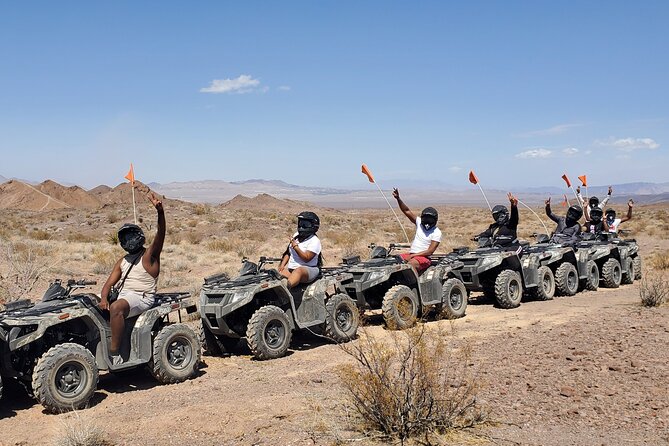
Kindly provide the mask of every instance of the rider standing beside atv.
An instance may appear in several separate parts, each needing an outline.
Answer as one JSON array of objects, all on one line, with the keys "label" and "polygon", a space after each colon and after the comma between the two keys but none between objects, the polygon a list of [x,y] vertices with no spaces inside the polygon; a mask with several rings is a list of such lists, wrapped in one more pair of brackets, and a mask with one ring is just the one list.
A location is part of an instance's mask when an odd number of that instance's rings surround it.
[{"label": "rider standing beside atv", "polygon": [[321,262],[321,243],[319,239],[316,235],[320,225],[319,217],[313,212],[305,211],[298,214],[298,230],[290,239],[289,244],[283,255],[279,268],[279,273],[288,280],[288,289],[293,287],[300,283],[309,283],[316,279],[320,271]]},{"label": "rider standing beside atv", "polygon": [[[141,228],[133,224],[124,224],[118,232],[118,239],[121,246],[128,254],[116,262],[110,275],[102,289],[100,305],[101,309],[109,309],[110,313],[111,338],[110,353],[114,364],[120,364],[123,360],[119,354],[125,326],[125,319],[139,315],[150,308],[154,304],[158,278],[160,270],[160,256],[163,246],[166,230],[165,216],[162,202],[146,187],[146,195],[157,211],[158,217],[158,224],[156,236],[148,249],[144,247],[145,237]],[[109,298],[113,285],[117,294],[116,299],[111,302]]]},{"label": "rider standing beside atv", "polygon": [[518,201],[509,191],[508,196],[511,209],[510,215],[508,209],[502,205],[497,205],[492,208],[492,215],[494,222],[483,232],[473,239],[478,240],[481,238],[489,238],[493,243],[501,246],[510,245],[516,241],[517,237],[517,228],[519,221],[519,214],[517,206]]},{"label": "rider standing beside atv", "polygon": [[410,249],[409,253],[401,254],[402,259],[415,268],[419,273],[422,272],[431,266],[431,261],[429,257],[433,254],[439,245],[441,240],[442,234],[439,228],[437,228],[438,212],[433,207],[426,207],[418,218],[400,198],[399,190],[395,187],[392,193],[397,202],[400,209],[412,223],[416,225],[416,233]]},{"label": "rider standing beside atv", "polygon": [[567,244],[577,242],[579,236],[581,232],[581,225],[579,221],[583,215],[583,211],[581,207],[577,205],[573,205],[568,208],[567,213],[565,217],[559,217],[552,213],[550,204],[551,198],[549,197],[545,202],[545,211],[547,216],[552,220],[558,224],[553,234],[553,238],[557,238],[559,243]]}]

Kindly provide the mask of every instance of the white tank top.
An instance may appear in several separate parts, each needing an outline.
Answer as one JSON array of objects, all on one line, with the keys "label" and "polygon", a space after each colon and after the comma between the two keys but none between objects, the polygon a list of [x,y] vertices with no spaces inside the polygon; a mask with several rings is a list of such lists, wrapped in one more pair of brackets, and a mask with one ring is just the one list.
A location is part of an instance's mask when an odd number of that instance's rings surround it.
[{"label": "white tank top", "polygon": [[[143,255],[136,260],[135,264],[130,271],[123,285],[123,290],[132,291],[144,294],[155,294],[157,290],[157,278],[155,278],[148,273],[144,267],[142,261]],[[121,263],[121,280],[124,278],[131,265],[127,258],[133,256],[125,256]]]}]

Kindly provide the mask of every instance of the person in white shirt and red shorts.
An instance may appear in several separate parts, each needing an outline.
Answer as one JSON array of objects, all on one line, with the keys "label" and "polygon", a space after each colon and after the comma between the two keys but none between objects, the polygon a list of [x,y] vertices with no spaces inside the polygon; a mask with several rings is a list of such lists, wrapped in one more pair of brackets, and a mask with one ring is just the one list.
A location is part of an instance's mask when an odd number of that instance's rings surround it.
[{"label": "person in white shirt and red shorts", "polygon": [[416,216],[402,200],[398,188],[393,188],[393,196],[397,201],[399,207],[411,222],[416,225],[416,233],[409,252],[400,255],[404,260],[415,268],[417,272],[421,273],[431,266],[430,256],[434,253],[441,241],[442,234],[439,228],[437,228],[438,214],[435,208],[429,207],[423,209],[420,216]]}]

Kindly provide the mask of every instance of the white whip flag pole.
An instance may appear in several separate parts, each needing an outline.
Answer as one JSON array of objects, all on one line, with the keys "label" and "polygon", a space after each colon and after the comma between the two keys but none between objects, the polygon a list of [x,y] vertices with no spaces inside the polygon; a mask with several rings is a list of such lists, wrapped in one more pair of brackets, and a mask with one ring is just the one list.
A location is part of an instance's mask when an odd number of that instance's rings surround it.
[{"label": "white whip flag pole", "polygon": [[408,244],[410,241],[405,229],[402,224],[394,209],[386,197],[382,190],[378,184],[375,180],[371,172],[364,163],[362,167],[361,171],[368,177],[368,179],[371,183],[375,184],[377,188],[385,200],[400,226],[403,232]]},{"label": "white whip flag pole", "polygon": [[479,188],[488,206],[490,211],[492,211],[492,208],[487,198],[487,197],[480,184],[478,178],[473,171],[474,170],[470,170],[469,177],[469,181],[473,184],[477,185]]},{"label": "white whip flag pole", "polygon": [[543,221],[535,211],[530,207],[520,200],[518,200],[518,204],[519,203],[532,212],[540,222],[544,228],[547,235],[551,235],[550,234],[546,226]]},{"label": "white whip flag pole", "polygon": [[130,169],[128,173],[128,174],[124,177],[130,181],[132,193],[133,209],[134,220],[135,226],[137,223],[136,206],[134,189],[135,191],[134,184],[135,181],[133,165],[131,162],[130,167]]}]

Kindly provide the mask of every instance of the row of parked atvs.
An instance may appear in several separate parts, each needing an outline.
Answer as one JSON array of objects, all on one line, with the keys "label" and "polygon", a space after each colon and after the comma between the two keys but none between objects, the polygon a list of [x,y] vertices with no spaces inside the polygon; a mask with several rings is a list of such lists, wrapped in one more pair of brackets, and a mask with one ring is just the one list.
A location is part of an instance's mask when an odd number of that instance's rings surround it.
[{"label": "row of parked atvs", "polygon": [[308,330],[336,342],[346,342],[355,338],[361,317],[367,310],[380,310],[389,329],[404,329],[413,326],[419,317],[458,318],[465,316],[470,291],[480,291],[502,308],[517,308],[524,296],[537,300],[549,300],[556,294],[570,296],[581,290],[597,290],[598,286],[615,287],[641,278],[641,263],[636,242],[630,239],[624,240],[608,234],[596,237],[584,237],[576,244],[562,244],[543,235],[533,245],[523,242],[498,245],[499,241],[479,240],[479,249],[457,249],[448,254],[433,256],[432,266],[420,275],[393,252],[407,246],[391,244],[388,248],[371,245],[370,259],[345,258],[339,266],[323,268],[320,276],[312,283],[289,289],[276,269],[266,267],[280,260],[261,256],[259,263],[245,261],[238,277],[231,279],[223,274],[206,278],[200,296],[201,334],[181,321],[182,313],[195,314],[199,309],[187,293],[158,294],[154,307],[138,316],[127,320],[121,365],[112,364],[108,352],[111,333],[107,312],[99,309],[97,295],[75,292],[94,283],[82,281],[54,282],[37,305],[26,300],[10,303],[0,315],[0,398],[2,394],[2,381],[12,377],[22,383],[49,412],[85,408],[96,389],[99,369],[115,372],[145,365],[161,383],[174,383],[186,380],[197,372],[202,351],[213,356],[229,352],[245,337],[252,354],[258,359],[278,358],[286,354],[294,330]]}]

